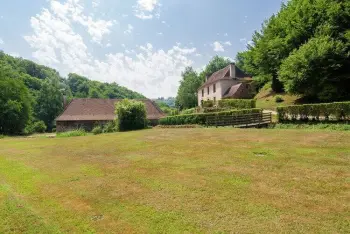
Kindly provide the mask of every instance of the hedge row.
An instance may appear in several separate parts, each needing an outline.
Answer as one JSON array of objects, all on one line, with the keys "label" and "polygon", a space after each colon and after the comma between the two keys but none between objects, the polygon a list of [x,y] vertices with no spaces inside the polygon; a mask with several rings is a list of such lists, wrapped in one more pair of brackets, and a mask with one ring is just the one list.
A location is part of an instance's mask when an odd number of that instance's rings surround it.
[{"label": "hedge row", "polygon": [[221,112],[211,113],[201,113],[184,115],[170,116],[163,118],[161,118],[159,124],[162,125],[182,125],[195,124],[204,125],[206,124],[206,120],[208,116],[237,116],[247,114],[256,113],[260,113],[262,110],[258,108],[254,108],[256,109],[250,109],[234,110]]},{"label": "hedge row", "polygon": [[219,108],[236,109],[243,109],[256,108],[256,100],[252,99],[223,99],[218,101],[218,106]]},{"label": "hedge row", "polygon": [[305,121],[309,120],[320,121],[335,121],[350,120],[350,102],[337,102],[333,103],[313,104],[300,105],[296,105],[284,107],[277,107],[278,118],[280,122],[300,120]]}]

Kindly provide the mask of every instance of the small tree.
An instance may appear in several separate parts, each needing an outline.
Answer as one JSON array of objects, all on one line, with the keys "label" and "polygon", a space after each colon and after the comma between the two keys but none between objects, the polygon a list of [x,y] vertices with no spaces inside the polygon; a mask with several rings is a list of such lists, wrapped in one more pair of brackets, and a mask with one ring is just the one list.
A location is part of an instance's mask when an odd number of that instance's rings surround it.
[{"label": "small tree", "polygon": [[125,131],[132,130],[143,129],[145,128],[147,123],[146,112],[146,108],[144,103],[142,102],[131,100],[126,99],[117,103],[115,107],[115,112],[119,131]]}]

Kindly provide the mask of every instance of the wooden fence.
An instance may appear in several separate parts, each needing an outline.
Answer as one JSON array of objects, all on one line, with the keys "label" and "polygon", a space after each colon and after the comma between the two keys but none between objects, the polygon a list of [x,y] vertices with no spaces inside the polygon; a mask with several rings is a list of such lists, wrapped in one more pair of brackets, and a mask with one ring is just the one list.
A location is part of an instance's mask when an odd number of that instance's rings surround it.
[{"label": "wooden fence", "polygon": [[257,127],[264,126],[269,124],[272,123],[272,114],[270,113],[251,113],[253,114],[236,115],[238,116],[232,115],[234,116],[208,116],[206,120],[206,125],[209,126],[231,126],[240,128]]}]

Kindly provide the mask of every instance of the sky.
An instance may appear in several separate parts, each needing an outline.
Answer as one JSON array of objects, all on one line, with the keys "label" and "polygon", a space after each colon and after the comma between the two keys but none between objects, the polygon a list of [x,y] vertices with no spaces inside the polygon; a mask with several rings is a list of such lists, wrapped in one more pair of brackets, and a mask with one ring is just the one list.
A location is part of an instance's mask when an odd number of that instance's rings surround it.
[{"label": "sky", "polygon": [[70,73],[75,73],[85,76],[90,79],[105,82],[114,82],[143,94],[149,98],[166,97],[175,96],[181,80],[181,73],[187,65],[193,67],[200,72],[213,56],[217,55],[229,58],[234,61],[237,53],[245,50],[255,30],[260,30],[262,22],[278,11],[281,5],[282,0],[116,0],[0,0],[0,50],[17,57],[22,57],[56,69],[65,77]]}]

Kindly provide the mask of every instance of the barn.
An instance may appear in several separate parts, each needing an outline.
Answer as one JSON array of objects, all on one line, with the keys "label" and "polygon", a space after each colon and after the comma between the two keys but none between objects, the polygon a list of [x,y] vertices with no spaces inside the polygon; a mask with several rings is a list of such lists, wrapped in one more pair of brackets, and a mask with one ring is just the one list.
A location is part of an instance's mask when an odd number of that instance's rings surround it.
[{"label": "barn", "polygon": [[[96,125],[103,125],[115,119],[115,104],[123,99],[104,99],[84,98],[82,99],[73,99],[65,108],[63,112],[56,120],[56,131],[61,132],[68,131],[81,128],[87,131],[91,131]],[[165,115],[155,102],[148,99],[139,99],[136,101],[142,101],[145,105],[147,114],[147,118],[152,125],[157,125],[160,118],[164,117]]]}]

